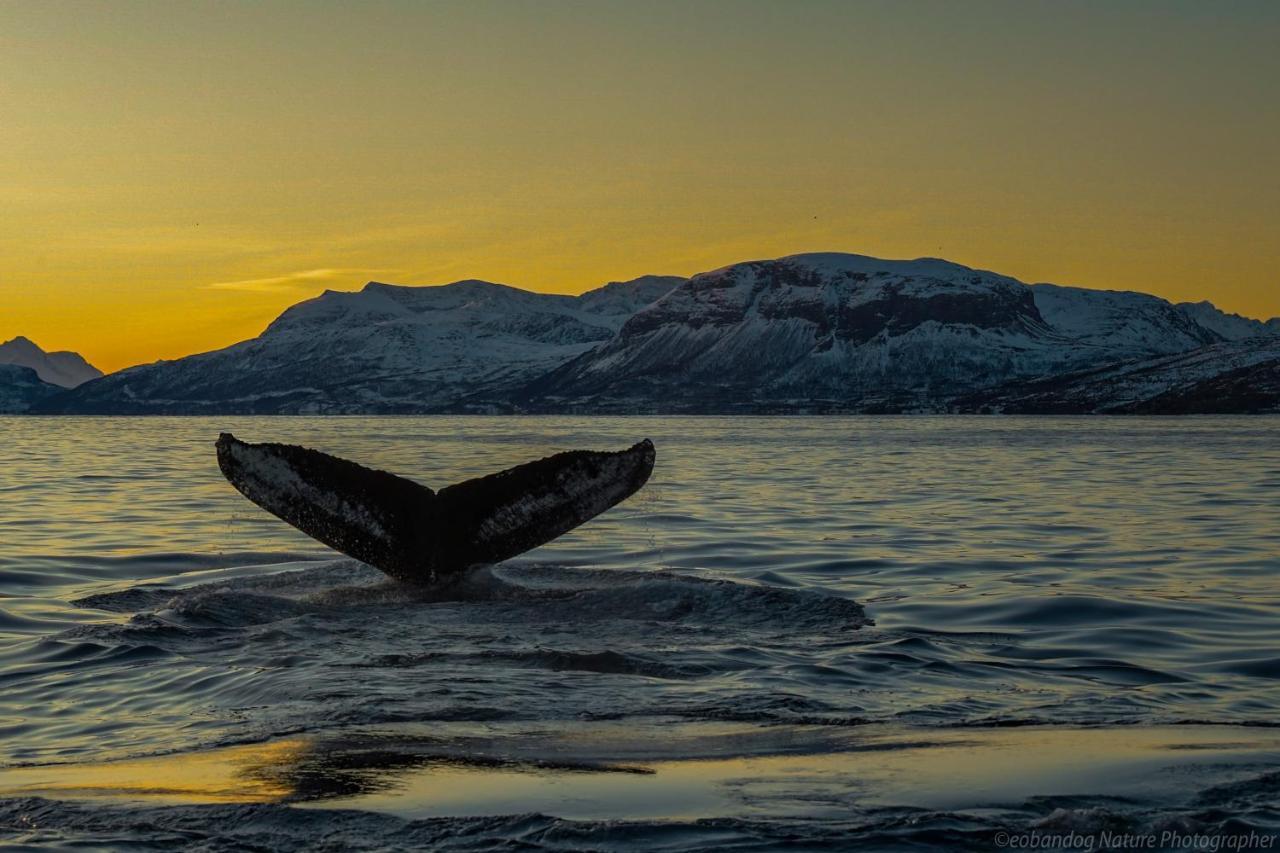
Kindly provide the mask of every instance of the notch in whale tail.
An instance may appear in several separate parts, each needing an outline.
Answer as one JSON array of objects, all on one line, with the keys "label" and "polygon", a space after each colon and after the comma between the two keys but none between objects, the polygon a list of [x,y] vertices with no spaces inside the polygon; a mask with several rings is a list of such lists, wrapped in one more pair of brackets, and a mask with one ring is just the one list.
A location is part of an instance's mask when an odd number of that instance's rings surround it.
[{"label": "notch in whale tail", "polygon": [[376,567],[399,581],[422,584],[442,580],[473,565],[500,562],[553,540],[631,496],[647,482],[655,462],[655,448],[648,439],[620,452],[569,451],[435,491],[410,480],[296,445],[245,443],[224,432],[216,443],[219,468],[234,487],[254,503],[329,547]]}]

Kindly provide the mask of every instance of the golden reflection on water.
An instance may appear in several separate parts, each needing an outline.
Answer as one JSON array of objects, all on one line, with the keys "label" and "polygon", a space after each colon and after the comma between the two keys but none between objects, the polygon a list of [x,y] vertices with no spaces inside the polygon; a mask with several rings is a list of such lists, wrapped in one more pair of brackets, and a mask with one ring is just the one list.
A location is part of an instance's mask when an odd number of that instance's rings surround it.
[{"label": "golden reflection on water", "polygon": [[[715,815],[765,816],[780,813],[832,816],[856,807],[909,805],[943,810],[1022,801],[1029,797],[1079,794],[1180,797],[1216,777],[1231,780],[1261,759],[1280,761],[1280,733],[1225,727],[1126,727],[1102,729],[1038,728],[938,731],[891,728],[865,732],[838,751],[651,761],[642,766],[604,763],[610,749],[608,734],[584,725],[580,744],[598,760],[576,764],[422,752],[421,743],[298,738],[134,761],[18,768],[0,771],[0,796],[41,796],[164,803],[285,803],[351,807],[415,817],[488,815],[543,812],[573,819],[693,819]],[[520,750],[518,732],[511,748]]]},{"label": "golden reflection on water", "polygon": [[258,768],[288,766],[297,763],[312,746],[307,739],[298,738],[194,753],[185,753],[145,759],[93,764],[57,765],[0,770],[0,796],[49,796],[74,799],[97,799],[102,798],[189,803],[260,803],[285,801],[294,792],[284,776],[255,772]]}]

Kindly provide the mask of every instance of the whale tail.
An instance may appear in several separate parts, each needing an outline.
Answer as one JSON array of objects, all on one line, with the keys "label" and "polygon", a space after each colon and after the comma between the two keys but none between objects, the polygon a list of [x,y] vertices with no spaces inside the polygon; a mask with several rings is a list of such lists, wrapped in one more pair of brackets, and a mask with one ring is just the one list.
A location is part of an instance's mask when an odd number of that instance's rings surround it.
[{"label": "whale tail", "polygon": [[233,486],[254,503],[329,547],[376,567],[397,580],[420,584],[438,581],[474,565],[499,562],[546,543],[571,530],[634,494],[647,482],[655,462],[655,446],[647,439],[621,452],[569,451],[435,491],[405,478],[302,447],[280,444],[249,444],[223,432],[216,444],[219,467]]}]

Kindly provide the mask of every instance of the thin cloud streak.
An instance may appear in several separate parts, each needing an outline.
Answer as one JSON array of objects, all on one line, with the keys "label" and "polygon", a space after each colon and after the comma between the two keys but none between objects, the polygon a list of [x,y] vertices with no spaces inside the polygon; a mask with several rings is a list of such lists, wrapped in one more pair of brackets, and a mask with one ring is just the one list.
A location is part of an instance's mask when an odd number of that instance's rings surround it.
[{"label": "thin cloud streak", "polygon": [[208,284],[203,286],[206,289],[266,293],[292,291],[302,289],[309,283],[324,281],[350,276],[392,272],[396,270],[361,268],[321,268],[294,272],[279,276]]}]

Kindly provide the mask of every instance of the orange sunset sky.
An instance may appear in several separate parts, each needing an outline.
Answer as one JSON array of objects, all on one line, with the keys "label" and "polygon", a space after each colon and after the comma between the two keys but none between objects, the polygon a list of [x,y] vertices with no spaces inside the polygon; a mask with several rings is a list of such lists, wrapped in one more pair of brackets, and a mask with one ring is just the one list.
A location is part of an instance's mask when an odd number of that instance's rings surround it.
[{"label": "orange sunset sky", "polygon": [[0,4],[0,341],[22,333],[48,349],[77,349],[104,370],[211,349],[257,334],[283,307],[327,289],[353,289],[372,279],[420,285],[474,277],[567,294],[646,273],[689,274],[742,260],[821,250],[899,257],[938,256],[1034,281],[1147,291],[1175,300],[1210,299],[1222,308],[1261,318],[1280,313],[1280,2],[719,2],[542,2],[11,2]]}]

